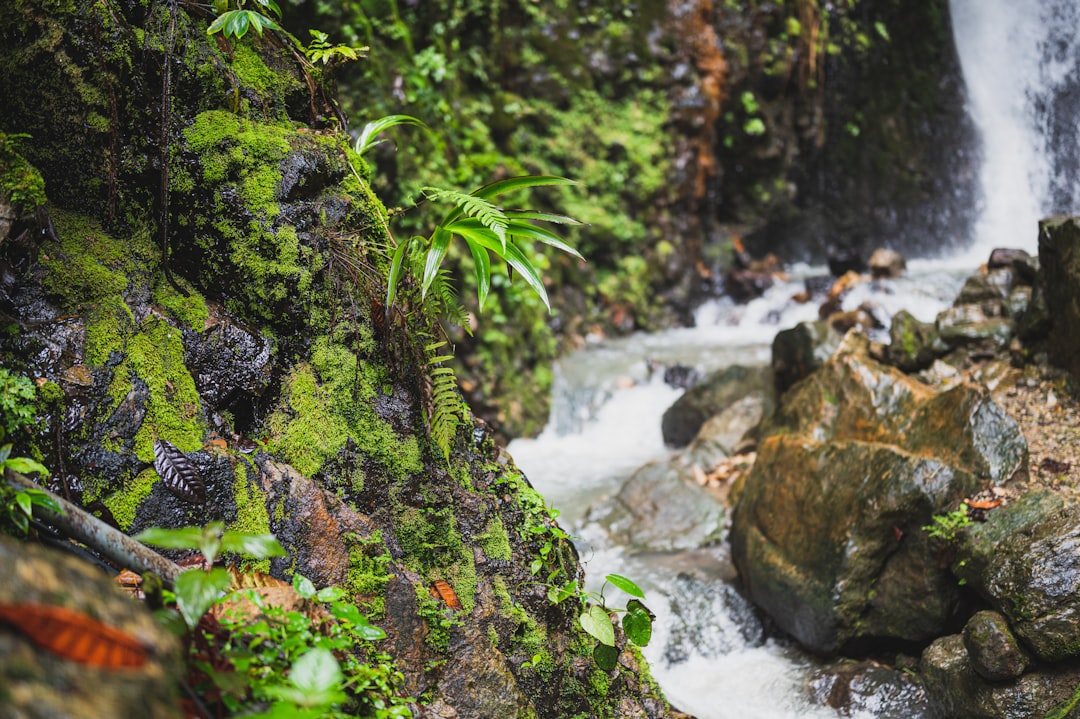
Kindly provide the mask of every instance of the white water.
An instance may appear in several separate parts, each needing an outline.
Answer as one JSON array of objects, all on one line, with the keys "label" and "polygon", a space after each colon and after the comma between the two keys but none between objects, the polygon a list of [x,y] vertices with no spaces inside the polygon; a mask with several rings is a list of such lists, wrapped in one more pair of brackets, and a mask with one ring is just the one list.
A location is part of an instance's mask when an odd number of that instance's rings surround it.
[{"label": "white water", "polygon": [[[660,416],[682,392],[665,385],[658,373],[650,377],[646,359],[666,364],[678,361],[704,371],[736,364],[767,364],[772,340],[778,331],[817,316],[817,303],[801,305],[788,300],[803,284],[797,278],[743,307],[720,302],[700,309],[697,327],[597,343],[556,363],[553,420],[537,439],[514,441],[507,449],[538,490],[561,512],[561,524],[576,536],[592,590],[609,571],[629,575],[647,590],[649,607],[657,614],[656,633],[645,654],[672,704],[702,719],[789,719],[839,716],[832,710],[810,704],[805,686],[814,663],[794,649],[775,641],[763,641],[761,629],[745,602],[723,583],[734,575],[724,546],[707,551],[633,556],[608,543],[604,530],[586,521],[588,507],[612,493],[643,463],[669,455],[661,437]],[[869,300],[879,306],[886,317],[903,307],[922,320],[929,321],[955,297],[965,273],[938,264],[915,263],[904,279],[860,286],[844,299],[845,309]],[[706,602],[690,618],[701,623],[686,628],[670,604],[695,599]],[[693,575],[702,585],[690,590],[677,578],[681,572]]]},{"label": "white water", "polygon": [[1080,3],[1076,0],[951,0],[954,35],[965,79],[970,113],[982,138],[981,210],[975,228],[975,242],[969,256],[976,263],[984,261],[993,247],[1019,247],[1034,253],[1037,246],[1037,221],[1046,216],[1080,211]]}]

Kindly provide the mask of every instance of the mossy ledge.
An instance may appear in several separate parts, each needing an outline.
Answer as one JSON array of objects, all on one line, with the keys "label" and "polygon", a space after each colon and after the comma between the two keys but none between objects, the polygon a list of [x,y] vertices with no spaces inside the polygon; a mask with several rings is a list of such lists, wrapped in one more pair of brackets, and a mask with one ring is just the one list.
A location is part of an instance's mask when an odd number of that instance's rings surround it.
[{"label": "mossy ledge", "polygon": [[[482,424],[462,428],[448,462],[426,437],[421,397],[424,338],[436,330],[426,307],[405,289],[398,312],[381,314],[387,258],[386,211],[367,185],[368,171],[339,128],[319,124],[328,113],[290,53],[268,38],[222,43],[206,35],[207,18],[172,4],[125,0],[105,4],[17,0],[0,8],[0,133],[34,132],[19,150],[41,171],[57,236],[26,246],[0,243],[0,255],[20,272],[0,346],[0,359],[56,391],[33,442],[55,472],[53,485],[125,529],[200,525],[218,519],[234,530],[275,532],[290,554],[258,567],[287,580],[297,571],[321,585],[340,584],[389,636],[379,647],[405,676],[402,692],[420,705],[442,703],[461,717],[671,717],[670,711],[633,651],[625,650],[615,671],[603,673],[591,660],[592,641],[580,628],[572,601],[553,606],[530,567],[537,558],[580,580],[580,568],[539,498],[512,464],[506,463]],[[169,441],[197,467],[206,485],[206,502],[194,504],[170,493],[151,466],[157,440]],[[194,359],[206,345],[241,371],[263,377],[256,392],[240,388],[229,369]]]}]

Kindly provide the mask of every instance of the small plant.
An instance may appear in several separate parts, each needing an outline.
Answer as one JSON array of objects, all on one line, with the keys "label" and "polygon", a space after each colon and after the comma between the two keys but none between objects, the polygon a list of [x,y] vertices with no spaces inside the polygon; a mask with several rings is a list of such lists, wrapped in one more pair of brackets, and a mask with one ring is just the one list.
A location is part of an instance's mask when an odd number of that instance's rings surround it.
[{"label": "small plant", "polygon": [[[619,652],[615,645],[615,637],[612,620],[616,614],[622,613],[622,626],[627,638],[639,647],[645,647],[651,639],[654,614],[643,604],[644,593],[638,585],[626,577],[616,574],[608,574],[599,593],[587,593],[582,596],[584,610],[579,617],[579,623],[586,632],[598,641],[593,652],[594,660],[600,668],[609,671],[615,667]],[[631,596],[624,608],[608,607],[604,595],[604,590],[609,583]]]},{"label": "small plant", "polygon": [[[284,31],[279,22],[258,10],[246,9],[247,0],[214,0],[214,8],[218,16],[207,29],[207,34],[221,33],[226,39],[231,38],[238,40],[246,35],[249,30],[253,28],[260,37],[265,29]],[[281,11],[275,0],[254,0],[254,3],[273,14],[279,21],[281,17]],[[230,2],[235,2],[235,7],[230,9]]]},{"label": "small plant", "polygon": [[[38,474],[42,477],[50,476],[48,469],[39,462],[29,457],[12,456],[13,444],[4,442],[12,435],[33,423],[35,415],[34,400],[36,395],[34,384],[25,376],[11,374],[6,368],[0,368],[0,480],[8,469],[24,475]],[[62,509],[48,493],[33,488],[9,485],[5,482],[0,482],[0,525],[6,529],[11,528],[16,536],[25,536],[29,528],[29,522],[33,515],[33,506],[40,506],[62,514]]]},{"label": "small plant", "polygon": [[399,114],[382,117],[367,123],[361,130],[355,142],[354,149],[358,155],[363,155],[384,140],[377,139],[382,133],[397,126],[408,125],[416,126],[428,130],[427,125],[422,121],[412,116]]},{"label": "small plant", "polygon": [[947,544],[952,544],[957,541],[962,530],[973,523],[968,514],[968,506],[962,502],[957,510],[941,515],[933,515],[931,524],[921,527],[930,537],[943,540]]},{"label": "small plant", "polygon": [[536,241],[553,247],[580,259],[584,259],[576,250],[551,231],[534,223],[538,221],[568,225],[581,224],[576,220],[566,216],[529,210],[521,211],[502,210],[492,202],[495,198],[507,193],[533,187],[577,184],[567,178],[545,175],[530,175],[493,182],[468,194],[437,188],[424,188],[427,200],[452,202],[455,206],[439,223],[427,238],[416,236],[399,244],[393,254],[387,282],[387,305],[392,306],[404,268],[408,267],[420,275],[422,296],[426,296],[428,290],[436,280],[454,237],[460,237],[466,244],[474,260],[479,307],[482,309],[491,287],[491,255],[495,255],[521,276],[550,310],[549,300],[539,271],[517,243]]},{"label": "small plant", "polygon": [[354,47],[342,44],[332,45],[328,42],[329,34],[313,29],[308,31],[312,38],[306,47],[301,47],[304,54],[311,63],[316,64],[330,65],[340,61],[356,61],[368,51],[369,47]]}]

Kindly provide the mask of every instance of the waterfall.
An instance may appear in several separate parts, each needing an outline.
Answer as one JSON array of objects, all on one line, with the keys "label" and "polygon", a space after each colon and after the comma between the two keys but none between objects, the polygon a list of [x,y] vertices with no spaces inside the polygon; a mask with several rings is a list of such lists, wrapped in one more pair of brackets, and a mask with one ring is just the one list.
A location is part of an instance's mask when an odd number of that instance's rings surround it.
[{"label": "waterfall", "polygon": [[954,34],[968,96],[969,112],[981,135],[982,163],[979,180],[981,199],[971,257],[982,262],[993,247],[1019,247],[1035,252],[1038,220],[1052,214],[1080,212],[1080,31],[1080,4],[1075,0],[950,0]]}]

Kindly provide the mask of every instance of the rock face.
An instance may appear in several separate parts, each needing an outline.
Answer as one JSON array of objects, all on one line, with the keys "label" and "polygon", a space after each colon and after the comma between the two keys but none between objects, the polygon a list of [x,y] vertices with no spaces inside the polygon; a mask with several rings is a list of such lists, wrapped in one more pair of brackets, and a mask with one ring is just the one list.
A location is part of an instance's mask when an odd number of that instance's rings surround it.
[{"label": "rock face", "polygon": [[[84,615],[128,636],[146,648],[148,661],[140,666],[116,671],[69,660],[32,642],[18,627],[31,620],[14,618],[11,625],[0,625],[0,683],[2,699],[2,717],[66,717],[70,719],[135,716],[153,719],[178,719],[184,715],[180,704],[181,652],[179,642],[155,622],[149,611],[119,589],[116,583],[100,570],[68,553],[19,543],[0,536],[0,606],[18,611],[21,604],[57,607]],[[70,645],[82,633],[80,640],[94,642],[93,629],[73,627]],[[54,624],[51,635],[60,633]]]},{"label": "rock face", "polygon": [[1050,309],[1050,320],[1048,330],[1050,360],[1069,371],[1076,377],[1080,377],[1080,346],[1077,339],[1080,335],[1080,293],[1076,278],[1080,276],[1080,217],[1055,217],[1041,221],[1039,231],[1039,253],[1042,276],[1039,286],[1043,293],[1045,306]]},{"label": "rock face", "polygon": [[[592,661],[593,640],[580,627],[573,601],[552,605],[531,567],[554,583],[582,579],[574,550],[528,482],[471,420],[459,427],[447,459],[425,430],[425,340],[438,320],[407,288],[392,312],[383,310],[390,238],[363,159],[352,152],[348,135],[324,122],[335,110],[290,50],[253,34],[235,43],[208,36],[205,12],[119,0],[107,9],[84,4],[7,3],[0,7],[0,132],[34,132],[25,152],[45,177],[53,234],[35,234],[32,244],[0,243],[5,288],[0,355],[5,367],[37,380],[42,417],[35,435],[18,436],[17,451],[41,457],[54,471],[53,487],[122,529],[191,527],[221,520],[229,530],[276,534],[289,555],[258,567],[286,580],[300,571],[320,587],[336,585],[388,636],[378,647],[402,673],[401,695],[419,698],[418,715],[466,717],[670,716],[619,632],[621,655],[616,669],[606,673]],[[168,441],[202,476],[206,499],[172,493],[152,467],[157,442]],[[454,609],[430,593],[436,581],[449,584],[462,606]],[[170,696],[167,687],[133,688],[146,697]],[[98,716],[142,716],[142,710],[117,709]],[[7,652],[0,652],[0,671],[14,671]],[[170,85],[158,74],[161,67],[175,68]]]},{"label": "rock face", "polygon": [[757,460],[735,507],[731,534],[733,556],[751,598],[785,630],[813,651],[827,654],[870,639],[922,643],[940,634],[951,618],[960,598],[954,577],[937,560],[938,549],[919,528],[988,484],[1001,484],[1026,469],[1026,444],[1015,422],[1000,411],[984,390],[967,384],[939,393],[868,357],[868,340],[851,332],[833,356],[814,373],[787,392],[774,416],[763,425]]}]

